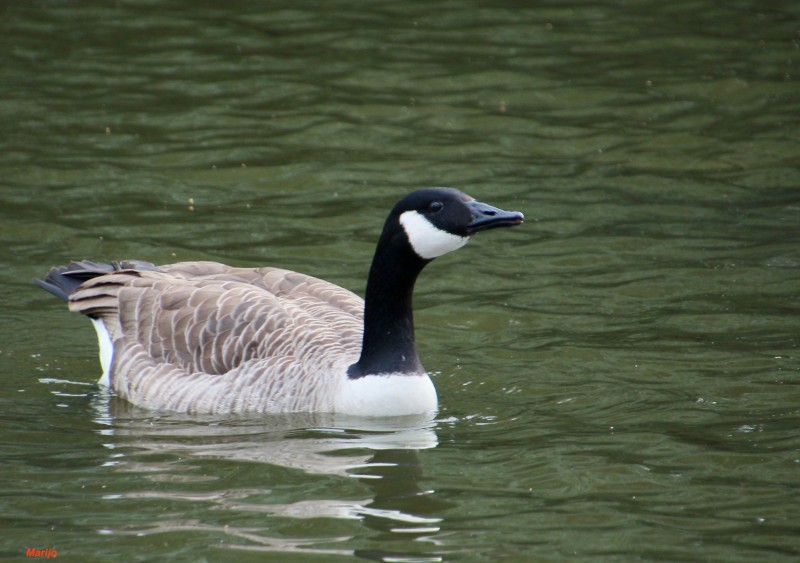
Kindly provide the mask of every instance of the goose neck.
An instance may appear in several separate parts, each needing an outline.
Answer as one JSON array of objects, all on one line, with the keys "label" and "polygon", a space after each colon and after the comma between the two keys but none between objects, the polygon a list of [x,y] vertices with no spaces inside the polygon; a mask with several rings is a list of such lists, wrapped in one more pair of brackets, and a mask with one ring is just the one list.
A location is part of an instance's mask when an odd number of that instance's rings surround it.
[{"label": "goose neck", "polygon": [[369,273],[365,296],[364,329],[361,355],[359,361],[351,366],[348,373],[351,378],[387,373],[402,374],[415,374],[424,373],[415,345],[413,314],[413,291],[417,277],[428,261],[419,257],[401,236],[390,237],[385,232],[379,242]]}]

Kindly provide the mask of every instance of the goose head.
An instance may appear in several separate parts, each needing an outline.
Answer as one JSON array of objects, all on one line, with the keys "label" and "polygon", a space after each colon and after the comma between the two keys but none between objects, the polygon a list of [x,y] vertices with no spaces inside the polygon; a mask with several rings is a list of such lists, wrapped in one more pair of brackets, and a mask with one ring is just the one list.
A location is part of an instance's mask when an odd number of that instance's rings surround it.
[{"label": "goose head", "polygon": [[514,211],[506,211],[481,202],[453,188],[429,188],[413,192],[398,202],[387,220],[387,230],[399,225],[398,231],[404,235],[407,243],[419,258],[428,261],[464,246],[476,232],[502,227],[508,227],[521,224],[525,218],[522,213]]}]

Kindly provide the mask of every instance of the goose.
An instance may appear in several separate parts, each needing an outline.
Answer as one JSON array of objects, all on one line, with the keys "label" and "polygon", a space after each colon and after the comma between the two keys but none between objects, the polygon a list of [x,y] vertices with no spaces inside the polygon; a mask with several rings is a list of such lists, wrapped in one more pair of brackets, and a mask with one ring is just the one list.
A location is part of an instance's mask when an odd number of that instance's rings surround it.
[{"label": "goose", "polygon": [[203,414],[325,412],[370,417],[435,413],[438,408],[437,390],[420,362],[415,343],[411,296],[418,275],[431,260],[462,247],[479,231],[522,224],[523,214],[486,205],[453,188],[426,188],[409,193],[394,206],[385,222],[368,275],[364,300],[346,289],[308,275],[274,267],[240,268],[209,261],[183,262],[159,266],[136,259],[105,263],[82,260],[51,269],[44,279],[36,279],[34,283],[68,303],[69,310],[89,316],[98,334],[102,371],[99,384],[112,388],[116,395],[140,407],[158,411]]}]

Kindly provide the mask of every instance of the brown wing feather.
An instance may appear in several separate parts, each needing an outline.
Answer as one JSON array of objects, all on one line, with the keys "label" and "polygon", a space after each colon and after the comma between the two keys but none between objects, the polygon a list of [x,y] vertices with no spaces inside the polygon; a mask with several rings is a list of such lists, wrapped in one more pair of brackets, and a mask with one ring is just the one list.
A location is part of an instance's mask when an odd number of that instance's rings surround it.
[{"label": "brown wing feather", "polygon": [[328,282],[294,272],[273,268],[245,269],[209,262],[190,262],[145,269],[121,270],[86,281],[70,297],[70,310],[102,318],[115,345],[111,377],[112,386],[125,398],[147,407],[200,412],[216,412],[308,410],[311,402],[315,410],[322,410],[339,383],[330,375],[357,359],[361,341],[364,302],[355,295]]}]

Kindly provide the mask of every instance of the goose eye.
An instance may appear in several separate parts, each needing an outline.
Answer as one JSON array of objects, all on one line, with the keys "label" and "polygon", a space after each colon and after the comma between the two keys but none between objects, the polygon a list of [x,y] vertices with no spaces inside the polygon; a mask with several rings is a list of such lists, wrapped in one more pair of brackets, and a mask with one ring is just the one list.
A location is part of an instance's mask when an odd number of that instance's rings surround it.
[{"label": "goose eye", "polygon": [[428,210],[433,213],[436,213],[442,210],[444,206],[443,202],[438,201],[433,201],[429,206]]}]

